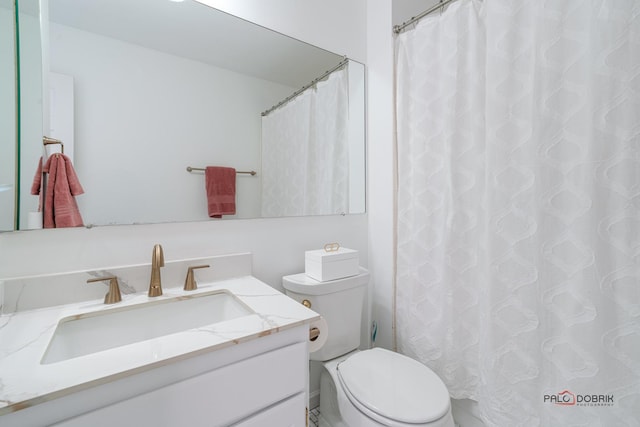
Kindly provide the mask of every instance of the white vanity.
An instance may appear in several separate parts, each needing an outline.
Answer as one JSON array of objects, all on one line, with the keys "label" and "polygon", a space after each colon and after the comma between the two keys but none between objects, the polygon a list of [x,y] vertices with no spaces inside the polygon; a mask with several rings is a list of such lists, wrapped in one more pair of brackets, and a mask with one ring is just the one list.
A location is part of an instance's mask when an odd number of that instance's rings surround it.
[{"label": "white vanity", "polygon": [[[309,327],[319,316],[251,275],[251,254],[240,254],[202,259],[168,262],[163,270],[163,296],[147,297],[149,264],[108,269],[105,273],[118,275],[123,293],[121,303],[106,305],[102,301],[108,287],[85,281],[106,271],[77,272],[58,276],[5,280],[0,286],[4,300],[0,324],[0,426],[111,426],[115,425],[196,426],[305,426],[307,417]],[[212,266],[197,272],[198,290],[184,291],[181,285],[188,266],[203,263]]]}]

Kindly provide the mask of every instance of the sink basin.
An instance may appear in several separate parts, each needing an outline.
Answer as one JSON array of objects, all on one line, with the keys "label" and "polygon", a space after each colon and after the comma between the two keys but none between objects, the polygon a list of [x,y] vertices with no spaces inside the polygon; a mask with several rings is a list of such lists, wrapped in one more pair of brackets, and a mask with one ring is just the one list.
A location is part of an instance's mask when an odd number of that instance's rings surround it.
[{"label": "sink basin", "polygon": [[147,303],[71,316],[60,320],[40,364],[49,364],[163,336],[234,319],[254,313],[249,308],[228,291],[216,291],[212,292],[160,300]]}]

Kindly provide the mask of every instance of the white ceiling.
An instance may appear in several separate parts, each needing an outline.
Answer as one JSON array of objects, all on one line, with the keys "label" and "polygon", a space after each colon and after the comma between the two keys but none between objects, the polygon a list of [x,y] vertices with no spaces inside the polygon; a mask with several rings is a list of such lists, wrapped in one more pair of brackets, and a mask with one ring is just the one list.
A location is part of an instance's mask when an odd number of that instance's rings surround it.
[{"label": "white ceiling", "polygon": [[166,0],[49,0],[49,18],[51,22],[73,27],[175,55],[184,57],[297,88],[303,86],[339,62],[343,58],[337,55],[256,25],[192,0],[177,2]]}]

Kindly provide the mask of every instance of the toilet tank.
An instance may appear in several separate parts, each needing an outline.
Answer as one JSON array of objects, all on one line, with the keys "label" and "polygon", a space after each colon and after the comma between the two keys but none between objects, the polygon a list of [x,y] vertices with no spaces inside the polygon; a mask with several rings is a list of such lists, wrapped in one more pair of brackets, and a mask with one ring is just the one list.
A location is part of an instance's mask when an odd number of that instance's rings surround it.
[{"label": "toilet tank", "polygon": [[369,277],[367,269],[360,268],[360,273],[356,276],[331,281],[321,282],[315,280],[303,273],[283,277],[283,286],[288,296],[301,303],[306,299],[310,304],[309,308],[322,316],[327,323],[328,327],[327,341],[319,350],[310,354],[310,360],[325,361],[332,359],[357,349],[360,345],[361,328],[363,308]]}]

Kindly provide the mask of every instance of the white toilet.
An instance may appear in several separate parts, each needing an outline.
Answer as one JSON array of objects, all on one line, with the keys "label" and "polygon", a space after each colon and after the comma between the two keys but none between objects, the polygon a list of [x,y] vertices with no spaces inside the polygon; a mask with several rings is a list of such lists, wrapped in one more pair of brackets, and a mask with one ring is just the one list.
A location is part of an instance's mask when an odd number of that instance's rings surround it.
[{"label": "white toilet", "polygon": [[406,356],[380,348],[359,351],[362,313],[365,293],[369,280],[369,273],[362,268],[357,276],[325,282],[319,282],[302,273],[283,277],[283,285],[288,296],[308,306],[324,318],[328,326],[327,340],[323,347],[310,354],[310,359],[323,362],[320,384],[320,413],[324,421],[332,427],[367,427],[371,426],[406,427],[454,427],[448,390],[440,378],[426,366]]}]

